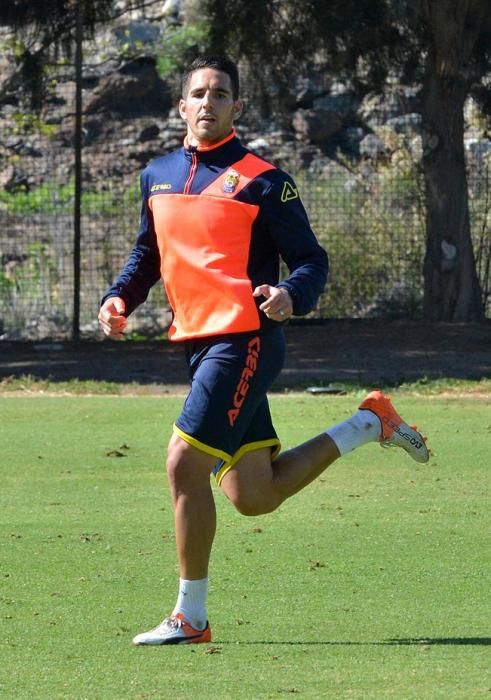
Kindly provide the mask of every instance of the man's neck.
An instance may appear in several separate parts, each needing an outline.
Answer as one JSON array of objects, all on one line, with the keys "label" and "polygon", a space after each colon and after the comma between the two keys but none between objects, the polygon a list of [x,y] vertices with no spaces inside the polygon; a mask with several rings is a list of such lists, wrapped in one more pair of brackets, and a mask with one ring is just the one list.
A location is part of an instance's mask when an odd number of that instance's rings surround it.
[{"label": "man's neck", "polygon": [[195,137],[193,133],[188,133],[184,141],[184,145],[187,149],[188,147],[195,148],[199,151],[207,151],[212,150],[226,143],[236,136],[236,132],[234,128],[225,138],[215,142],[205,142],[201,141]]}]

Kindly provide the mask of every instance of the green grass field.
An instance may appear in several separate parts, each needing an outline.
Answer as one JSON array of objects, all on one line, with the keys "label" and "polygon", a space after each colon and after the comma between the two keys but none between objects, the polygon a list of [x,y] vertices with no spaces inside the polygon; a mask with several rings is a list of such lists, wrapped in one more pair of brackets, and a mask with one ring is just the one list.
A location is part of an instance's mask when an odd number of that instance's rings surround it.
[{"label": "green grass field", "polygon": [[[415,465],[405,454],[370,444],[336,463],[319,480],[270,515],[257,518],[240,517],[217,489],[218,529],[210,581],[209,613],[215,639],[209,645],[163,648],[133,648],[131,636],[158,623],[174,604],[177,587],[171,508],[163,466],[165,445],[183,398],[160,396],[86,396],[0,395],[0,623],[0,698],[16,699],[255,699],[297,696],[301,698],[417,699],[491,697],[490,502],[491,394],[448,395],[401,392],[394,397],[401,413],[424,428],[434,454],[429,465]],[[290,447],[349,415],[363,394],[354,392],[341,398],[303,395],[272,396],[272,410],[284,447]]]}]

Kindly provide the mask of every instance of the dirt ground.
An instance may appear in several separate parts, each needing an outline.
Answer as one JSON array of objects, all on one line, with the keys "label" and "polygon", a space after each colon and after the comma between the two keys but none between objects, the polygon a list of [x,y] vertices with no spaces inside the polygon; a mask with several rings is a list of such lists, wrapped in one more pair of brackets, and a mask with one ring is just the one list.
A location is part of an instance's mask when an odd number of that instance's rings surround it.
[{"label": "dirt ground", "polygon": [[[423,378],[459,378],[478,379],[491,377],[491,321],[484,324],[429,324],[413,322],[382,322],[359,320],[333,321],[319,323],[293,323],[285,327],[288,345],[287,360],[282,374],[274,388],[279,390],[331,385],[337,382],[353,381],[366,385],[394,385]],[[78,378],[147,385],[159,384],[171,391],[187,385],[187,373],[180,345],[162,341],[142,342],[118,342],[102,340],[76,343],[63,342],[25,343],[0,341],[0,379],[25,375],[57,382]]]}]

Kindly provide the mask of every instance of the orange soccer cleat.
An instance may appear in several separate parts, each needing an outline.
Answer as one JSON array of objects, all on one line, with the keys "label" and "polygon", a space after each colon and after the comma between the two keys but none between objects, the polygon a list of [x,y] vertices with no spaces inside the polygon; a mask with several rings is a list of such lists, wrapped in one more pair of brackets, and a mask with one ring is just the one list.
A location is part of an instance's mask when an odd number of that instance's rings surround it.
[{"label": "orange soccer cleat", "polygon": [[396,446],[404,449],[416,462],[425,463],[429,461],[429,452],[426,444],[426,440],[417,430],[415,426],[409,426],[396,411],[392,404],[389,396],[384,396],[383,392],[377,390],[370,392],[358,408],[361,410],[370,410],[379,418],[382,428],[382,434],[380,440],[381,446],[386,447]]}]

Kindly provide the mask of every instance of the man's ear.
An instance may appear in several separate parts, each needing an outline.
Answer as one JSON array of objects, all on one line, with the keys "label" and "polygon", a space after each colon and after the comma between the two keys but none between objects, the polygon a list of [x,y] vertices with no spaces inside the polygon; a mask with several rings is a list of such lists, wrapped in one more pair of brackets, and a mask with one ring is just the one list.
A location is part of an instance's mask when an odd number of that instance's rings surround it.
[{"label": "man's ear", "polygon": [[186,104],[185,100],[181,98],[178,105],[179,113],[182,119],[186,121]]},{"label": "man's ear", "polygon": [[242,114],[244,109],[244,103],[240,100],[236,100],[234,103],[234,108],[233,119],[235,120],[239,118]]}]

